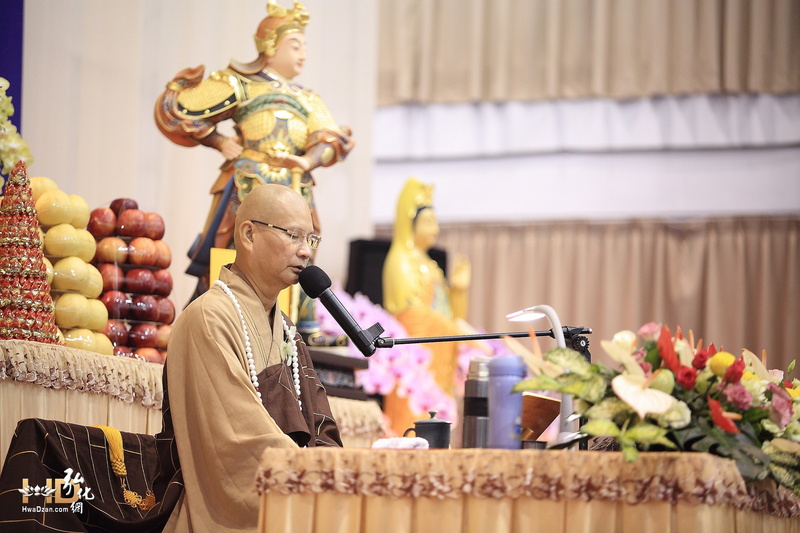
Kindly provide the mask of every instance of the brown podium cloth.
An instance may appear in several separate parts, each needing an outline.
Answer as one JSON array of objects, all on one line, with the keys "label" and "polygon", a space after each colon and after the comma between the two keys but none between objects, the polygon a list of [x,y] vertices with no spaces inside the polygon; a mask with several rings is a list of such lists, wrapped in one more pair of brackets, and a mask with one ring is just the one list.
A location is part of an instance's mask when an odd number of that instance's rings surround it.
[{"label": "brown podium cloth", "polygon": [[[0,532],[35,532],[39,531],[145,533],[162,531],[183,491],[183,480],[178,458],[168,400],[165,394],[162,410],[163,416],[163,430],[155,436],[120,431],[126,475],[124,479],[125,488],[143,497],[150,491],[155,495],[155,506],[146,510],[126,503],[121,480],[113,471],[106,434],[100,428],[44,419],[26,419],[19,422],[0,475]],[[64,478],[67,472],[81,475],[83,479],[80,485],[85,492],[79,499],[80,507],[64,506],[56,497],[28,496],[26,504],[22,492],[24,479],[27,487],[57,486],[57,480]]]},{"label": "brown podium cloth", "polygon": [[[149,489],[155,494],[157,505],[147,512],[125,503],[120,480],[112,471],[106,437],[100,428],[40,419],[27,419],[19,422],[0,477],[0,531],[7,532],[49,531],[70,532],[102,531],[131,532],[161,531],[182,491],[182,481],[172,437],[164,432],[155,436],[121,432],[127,476],[125,480],[127,488],[144,496]],[[25,504],[19,489],[23,488],[23,479],[27,479],[27,485],[43,487],[50,480],[64,478],[67,469],[80,473],[84,480],[80,486],[89,489],[87,497],[77,500],[83,503],[81,512],[76,512],[54,500],[46,504],[44,496],[30,496]]]}]

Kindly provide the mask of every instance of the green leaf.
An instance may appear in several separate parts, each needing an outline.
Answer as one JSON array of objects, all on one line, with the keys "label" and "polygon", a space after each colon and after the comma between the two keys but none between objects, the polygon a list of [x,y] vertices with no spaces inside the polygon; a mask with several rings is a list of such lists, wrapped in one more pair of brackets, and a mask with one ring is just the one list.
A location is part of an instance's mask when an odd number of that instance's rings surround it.
[{"label": "green leaf", "polygon": [[767,443],[763,450],[768,456],[771,463],[793,469],[798,471],[798,475],[800,475],[800,458],[796,454],[784,451],[779,449],[771,443]]},{"label": "green leaf", "polygon": [[742,413],[742,420],[749,422],[757,422],[763,419],[768,418],[769,414],[769,410],[767,409],[752,408]]},{"label": "green leaf", "polygon": [[553,378],[542,374],[520,382],[519,382],[513,387],[512,392],[519,392],[528,390],[541,391],[551,390],[560,391],[561,389],[561,384]]},{"label": "green leaf", "polygon": [[577,414],[583,416],[587,410],[591,407],[591,404],[580,398],[573,398],[573,411]]},{"label": "green leaf", "polygon": [[678,449],[678,446],[672,441],[669,438],[665,437],[658,437],[652,444],[657,445],[655,444],[661,445],[669,449]]},{"label": "green leaf", "polygon": [[600,402],[603,398],[607,389],[607,384],[605,380],[597,374],[590,377],[590,378],[574,382],[561,388],[562,392],[567,393],[585,400],[590,403],[595,403]]},{"label": "green leaf", "polygon": [[582,426],[580,430],[582,432],[595,437],[602,436],[616,437],[620,435],[621,432],[618,426],[610,420],[599,419],[595,419],[589,421]]},{"label": "green leaf", "polygon": [[653,369],[657,369],[661,367],[661,359],[660,354],[655,341],[648,341],[642,346],[646,353],[644,361],[651,364]]},{"label": "green leaf", "polygon": [[771,475],[777,482],[793,491],[797,494],[800,492],[800,478],[797,471],[795,470],[788,469],[780,465],[775,465],[770,463],[769,468]]},{"label": "green leaf", "polygon": [[741,451],[734,449],[732,452],[732,459],[735,461],[737,468],[744,479],[749,480],[754,480],[763,479],[768,471],[763,466],[753,461],[752,457]]},{"label": "green leaf", "polygon": [[639,452],[635,446],[631,444],[621,444],[621,450],[626,461],[627,462],[633,462],[638,459]]},{"label": "green leaf", "polygon": [[672,435],[681,450],[692,450],[694,442],[704,437],[705,435],[704,431],[699,426],[690,426],[686,428],[672,431]]},{"label": "green leaf", "polygon": [[626,437],[638,443],[651,444],[665,437],[667,430],[658,426],[644,422],[628,428],[625,434]]},{"label": "green leaf", "polygon": [[612,397],[604,399],[587,410],[584,414],[589,419],[597,418],[606,419],[613,419],[618,415],[622,413],[628,413],[632,414],[634,411],[623,401],[616,397]]},{"label": "green leaf", "polygon": [[796,364],[796,360],[792,360],[788,366],[786,373],[787,378],[788,376],[788,375],[792,373],[794,369]]},{"label": "green leaf", "polygon": [[699,440],[694,442],[691,447],[691,451],[710,453],[711,448],[717,445],[718,443],[712,436],[706,436]]},{"label": "green leaf", "polygon": [[587,378],[576,373],[566,372],[555,377],[555,379],[562,389],[566,386],[572,385],[572,384],[586,380]]},{"label": "green leaf", "polygon": [[545,354],[545,358],[549,361],[564,368],[570,372],[574,373],[584,378],[588,377],[596,372],[596,367],[594,367],[578,352],[574,350],[566,348],[556,348],[549,351]]}]

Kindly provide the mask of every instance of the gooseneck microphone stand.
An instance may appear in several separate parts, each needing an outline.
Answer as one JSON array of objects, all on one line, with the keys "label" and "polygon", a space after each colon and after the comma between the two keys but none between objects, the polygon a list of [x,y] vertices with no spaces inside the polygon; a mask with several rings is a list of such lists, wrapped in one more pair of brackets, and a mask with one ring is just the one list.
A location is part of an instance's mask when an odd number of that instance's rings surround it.
[{"label": "gooseneck microphone stand", "polygon": [[[554,329],[529,332],[485,333],[446,336],[420,337],[410,338],[390,338],[378,337],[374,339],[374,347],[379,348],[391,348],[396,345],[470,341],[477,340],[492,340],[507,337],[517,338],[535,336],[556,338]],[[588,361],[591,357],[589,350],[589,340],[582,335],[592,333],[592,328],[564,326],[562,329],[564,337],[569,341],[570,347],[581,353]]]}]

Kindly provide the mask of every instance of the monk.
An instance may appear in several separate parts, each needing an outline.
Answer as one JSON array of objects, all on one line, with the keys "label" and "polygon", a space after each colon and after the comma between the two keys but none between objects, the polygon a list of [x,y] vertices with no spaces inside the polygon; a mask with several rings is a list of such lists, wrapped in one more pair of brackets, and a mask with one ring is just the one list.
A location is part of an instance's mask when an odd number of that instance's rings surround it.
[{"label": "monk", "polygon": [[331,412],[326,393],[314,370],[307,347],[277,303],[279,291],[295,283],[321,239],[314,233],[309,205],[299,193],[281,184],[264,184],[253,188],[236,212],[234,238],[236,253],[235,262],[222,268],[218,280],[182,312],[171,331],[169,356],[165,371],[165,423],[172,422],[185,489],[164,531],[256,531],[260,500],[252,488],[262,451],[267,447],[342,446],[338,428]]}]

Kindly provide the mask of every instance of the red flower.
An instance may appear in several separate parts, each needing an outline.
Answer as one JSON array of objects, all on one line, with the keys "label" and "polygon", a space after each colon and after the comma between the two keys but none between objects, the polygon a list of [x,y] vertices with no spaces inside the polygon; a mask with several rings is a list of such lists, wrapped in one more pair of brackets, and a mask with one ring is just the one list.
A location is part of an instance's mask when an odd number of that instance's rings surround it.
[{"label": "red flower", "polygon": [[661,331],[659,338],[657,342],[657,346],[661,359],[666,363],[667,367],[677,375],[678,371],[681,366],[677,355],[675,351],[670,332],[668,328],[664,326]]},{"label": "red flower", "polygon": [[715,400],[708,396],[707,399],[712,419],[715,425],[721,429],[729,433],[740,433],[740,431],[731,418],[727,417],[733,413],[726,413],[723,409],[719,401]]},{"label": "red flower", "polygon": [[744,371],[745,365],[743,358],[739,358],[734,361],[726,370],[724,377],[724,380],[730,383],[739,383],[742,377]]},{"label": "red flower", "polygon": [[710,357],[709,349],[702,349],[695,353],[692,365],[695,369],[700,370],[704,369]]},{"label": "red flower", "polygon": [[707,349],[708,351],[708,356],[711,357],[718,352],[714,344],[712,342]]},{"label": "red flower", "polygon": [[684,389],[689,390],[694,389],[696,381],[697,375],[697,370],[694,368],[686,366],[681,366],[678,371],[676,377],[677,383],[681,385]]}]

